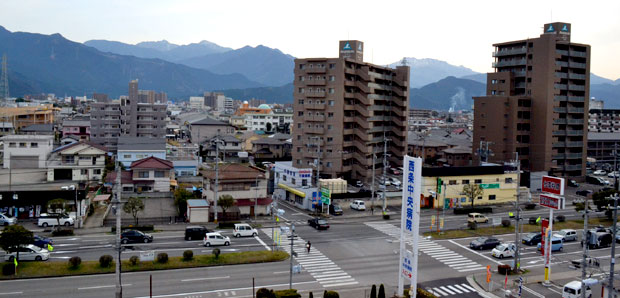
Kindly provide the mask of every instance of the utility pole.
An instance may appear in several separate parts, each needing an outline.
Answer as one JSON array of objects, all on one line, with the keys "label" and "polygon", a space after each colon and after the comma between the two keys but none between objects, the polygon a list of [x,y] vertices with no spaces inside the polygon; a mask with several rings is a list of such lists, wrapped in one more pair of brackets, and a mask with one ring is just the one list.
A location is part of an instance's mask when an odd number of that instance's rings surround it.
[{"label": "utility pole", "polygon": [[295,232],[295,228],[294,224],[291,224],[291,233],[290,260],[290,266],[289,289],[292,289],[293,269],[293,259],[294,253],[293,249]]},{"label": "utility pole", "polygon": [[[612,198],[614,201],[613,219],[613,223],[612,230],[613,228],[613,233],[610,262],[609,286],[609,291],[608,298],[614,298],[614,275],[615,255],[615,251],[617,230],[616,226],[617,222],[617,217],[618,199],[620,199],[616,193]],[[616,189],[617,191],[617,186]]]},{"label": "utility pole", "polygon": [[387,142],[392,140],[387,138],[386,139],[386,135],[384,131],[384,143],[383,164],[383,194],[382,192],[383,200],[383,204],[382,211],[385,212],[387,206],[386,205],[386,190],[387,186],[386,185],[387,183],[386,178],[387,180],[386,174],[387,176],[387,167],[388,163],[387,158]]},{"label": "utility pole", "polygon": [[115,266],[116,282],[116,298],[122,298],[121,269],[121,230],[121,197],[122,191],[121,168],[117,159],[116,164],[116,199],[114,203],[116,208],[116,245],[118,256]]},{"label": "utility pole", "polygon": [[520,162],[518,152],[515,152],[515,162],[517,166],[517,182],[516,203],[516,207],[515,242],[516,249],[514,259],[515,260],[514,265],[513,271],[518,272],[520,265],[520,251],[519,253],[520,245],[519,233],[520,215]]},{"label": "utility pole", "polygon": [[215,166],[215,187],[214,196],[215,194],[214,201],[214,223],[216,223],[217,225],[218,220],[218,216],[217,203],[218,199],[219,177],[219,146],[222,141],[221,140],[218,134],[213,141],[210,143],[215,144],[216,151]]},{"label": "utility pole", "polygon": [[[588,200],[586,196],[584,207],[584,226],[582,238],[583,244],[583,251],[581,267],[582,267],[581,284],[581,297],[586,298],[586,288],[585,281],[586,277],[587,255],[587,250],[589,242],[587,238],[588,220]],[[614,242],[616,241],[611,241]]]},{"label": "utility pole", "polygon": [[372,166],[371,193],[371,203],[372,201],[371,208],[375,209],[374,208],[375,204],[375,177],[376,173],[375,171],[376,157],[376,153],[373,146]]}]

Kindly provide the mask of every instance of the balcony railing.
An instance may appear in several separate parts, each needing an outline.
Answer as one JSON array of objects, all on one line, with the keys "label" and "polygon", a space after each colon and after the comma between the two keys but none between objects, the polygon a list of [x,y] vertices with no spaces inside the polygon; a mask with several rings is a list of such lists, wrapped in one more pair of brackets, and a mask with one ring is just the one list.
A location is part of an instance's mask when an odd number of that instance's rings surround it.
[{"label": "balcony railing", "polygon": [[580,85],[576,85],[570,84],[572,85],[568,85],[569,90],[580,91],[585,91],[585,86]]},{"label": "balcony railing", "polygon": [[512,55],[524,54],[527,52],[527,48],[523,47],[520,48],[508,49],[499,50],[499,51],[492,52],[492,56],[494,57],[498,57]]},{"label": "balcony railing", "polygon": [[562,61],[556,61],[556,66],[564,67],[568,67],[568,62]]},{"label": "balcony railing", "polygon": [[569,73],[568,77],[571,79],[576,79],[585,80],[586,78],[587,77],[583,74],[571,73]]},{"label": "balcony railing", "polygon": [[518,59],[514,60],[505,60],[503,61],[493,62],[492,67],[496,68],[499,67],[503,67],[521,65],[525,65],[526,63],[526,59]]},{"label": "balcony railing", "polygon": [[570,54],[570,56],[579,57],[584,57],[584,59],[587,55],[587,53],[586,52],[572,51],[571,49]]},{"label": "balcony railing", "polygon": [[584,63],[573,62],[569,62],[569,67],[572,68],[586,68],[586,64]]}]

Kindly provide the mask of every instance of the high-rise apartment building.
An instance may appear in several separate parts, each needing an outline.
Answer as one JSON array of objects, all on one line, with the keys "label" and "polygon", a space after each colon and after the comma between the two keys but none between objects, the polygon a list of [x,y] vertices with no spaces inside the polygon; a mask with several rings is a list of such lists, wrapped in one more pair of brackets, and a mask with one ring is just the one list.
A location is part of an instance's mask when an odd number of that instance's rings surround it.
[{"label": "high-rise apartment building", "polygon": [[355,40],[348,40],[339,42],[339,58],[315,58],[295,59],[294,88],[293,147],[293,166],[300,168],[307,168],[320,158],[320,177],[339,177],[371,181],[373,164],[373,152],[377,152],[376,171],[381,172],[383,165],[384,140],[387,140],[387,153],[389,163],[393,166],[402,166],[402,160],[407,148],[407,125],[409,86],[409,66],[401,66],[391,68],[363,62],[363,42]]},{"label": "high-rise apartment building", "polygon": [[129,97],[123,97],[119,100],[93,103],[91,109],[91,141],[105,146],[112,151],[116,151],[118,142],[118,137],[123,136],[160,138],[165,136],[166,118],[166,105],[140,102],[140,97],[137,80],[134,80],[129,83]]},{"label": "high-rise apartment building", "polygon": [[510,161],[518,153],[523,169],[530,171],[548,171],[554,175],[569,177],[583,177],[585,172],[588,119],[590,63],[590,45],[571,42],[571,24],[557,22],[544,25],[543,34],[536,38],[494,44],[495,50],[493,54],[495,72],[487,73],[487,87],[486,96],[473,98],[475,102],[473,152],[477,154],[476,159],[482,158],[492,162]]}]

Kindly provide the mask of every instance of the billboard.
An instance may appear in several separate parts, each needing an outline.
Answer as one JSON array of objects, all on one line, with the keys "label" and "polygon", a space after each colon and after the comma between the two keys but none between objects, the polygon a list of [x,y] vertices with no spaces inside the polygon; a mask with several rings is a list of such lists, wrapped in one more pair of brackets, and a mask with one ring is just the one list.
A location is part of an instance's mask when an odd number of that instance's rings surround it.
[{"label": "billboard", "polygon": [[415,294],[417,285],[418,250],[419,234],[422,173],[422,159],[412,157],[405,155],[403,165],[403,180],[401,222],[401,233],[400,238],[405,240],[408,235],[411,235],[412,239],[411,243],[412,247],[410,253],[407,249],[407,241],[400,241],[399,287],[398,291],[402,293],[404,286],[403,276],[411,285],[411,289]]},{"label": "billboard", "polygon": [[564,182],[564,178],[561,178],[549,176],[543,176],[542,179],[542,184],[541,188],[542,192],[550,193],[553,194],[561,196],[564,195],[564,189],[565,185]]}]

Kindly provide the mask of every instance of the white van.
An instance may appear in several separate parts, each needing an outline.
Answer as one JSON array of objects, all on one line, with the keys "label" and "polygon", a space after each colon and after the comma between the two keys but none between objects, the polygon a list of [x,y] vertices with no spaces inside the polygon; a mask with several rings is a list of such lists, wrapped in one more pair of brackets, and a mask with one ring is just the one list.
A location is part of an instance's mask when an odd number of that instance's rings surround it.
[{"label": "white van", "polygon": [[234,226],[233,233],[234,238],[235,237],[248,236],[257,236],[257,230],[253,228],[248,224],[235,224]]},{"label": "white van", "polygon": [[354,201],[350,203],[350,208],[353,209],[357,210],[362,211],[366,210],[364,201],[360,200],[354,200]]},{"label": "white van", "polygon": [[203,245],[209,247],[209,246],[218,245],[223,245],[228,246],[230,245],[230,241],[229,237],[223,236],[220,233],[214,232],[210,233],[206,233],[204,238],[203,241]]},{"label": "white van", "polygon": [[59,224],[65,226],[69,226],[74,224],[74,219],[68,215],[66,214],[53,214],[41,213],[38,219],[37,226],[42,227],[55,226]]},{"label": "white van", "polygon": [[[581,296],[581,282],[579,281],[572,281],[564,285],[562,294],[562,298],[580,298]],[[588,297],[588,298],[592,296],[592,292],[590,286],[586,286],[586,295],[584,296]]]},{"label": "white van", "polygon": [[468,216],[468,222],[484,223],[488,223],[488,218],[485,216],[479,213],[469,213]]}]

